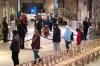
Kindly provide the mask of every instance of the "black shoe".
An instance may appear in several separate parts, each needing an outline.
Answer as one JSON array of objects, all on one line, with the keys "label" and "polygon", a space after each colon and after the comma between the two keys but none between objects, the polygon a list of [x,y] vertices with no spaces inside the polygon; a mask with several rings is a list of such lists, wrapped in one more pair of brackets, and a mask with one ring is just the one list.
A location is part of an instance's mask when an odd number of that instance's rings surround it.
[{"label": "black shoe", "polygon": [[21,49],[25,49],[25,47],[20,47]]},{"label": "black shoe", "polygon": [[39,59],[39,63],[40,62],[43,60]]},{"label": "black shoe", "polygon": [[35,59],[34,64],[36,64],[36,60]]},{"label": "black shoe", "polygon": [[5,43],[6,43],[9,41],[7,40],[2,41]]},{"label": "black shoe", "polygon": [[[39,59],[39,63],[43,60]],[[38,62],[35,60],[34,63],[35,64]]]},{"label": "black shoe", "polygon": [[84,39],[85,42],[87,39]]}]

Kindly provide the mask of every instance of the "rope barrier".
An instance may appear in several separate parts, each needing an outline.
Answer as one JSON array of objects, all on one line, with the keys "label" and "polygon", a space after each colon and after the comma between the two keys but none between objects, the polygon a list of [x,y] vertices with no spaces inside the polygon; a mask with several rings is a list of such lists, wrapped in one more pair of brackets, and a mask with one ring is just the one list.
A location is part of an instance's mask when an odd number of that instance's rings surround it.
[{"label": "rope barrier", "polygon": [[87,35],[92,33],[96,30],[94,28],[94,30],[87,34]]},{"label": "rope barrier", "polygon": [[[45,37],[41,35],[40,36],[42,37],[49,40],[53,40],[48,38],[49,37]],[[96,30],[94,28],[94,30],[87,34],[87,35],[92,33]],[[30,39],[23,42],[27,42],[31,40],[32,40],[32,38]],[[76,35],[74,34],[74,36],[78,36]],[[7,41],[11,41],[13,40],[9,40]],[[62,36],[61,39],[63,38]],[[2,35],[1,33],[0,35]],[[1,40],[3,40],[2,38]]]},{"label": "rope barrier", "polygon": [[[53,40],[54,39],[50,39],[45,37],[41,35],[42,37],[49,40]],[[59,37],[62,38],[64,37]]]},{"label": "rope barrier", "polygon": [[[41,37],[46,38],[44,39],[53,40],[48,38],[49,37],[45,37],[41,35]],[[96,30],[94,30],[89,33],[87,35],[92,33]],[[30,40],[26,40],[25,42],[32,40],[33,39],[28,39]],[[76,35],[74,34],[74,36],[78,36]],[[63,38],[62,36],[61,39]]]},{"label": "rope barrier", "polygon": [[[41,37],[46,38],[44,39],[53,40],[51,39],[50,39],[41,35]],[[33,39],[28,39],[30,40],[26,40],[25,42],[32,40]],[[62,36],[61,38],[63,38]]]},{"label": "rope barrier", "polygon": [[[94,32],[95,30],[94,28],[94,30],[87,34],[88,35]],[[74,34],[74,36],[78,36],[76,35]]]}]

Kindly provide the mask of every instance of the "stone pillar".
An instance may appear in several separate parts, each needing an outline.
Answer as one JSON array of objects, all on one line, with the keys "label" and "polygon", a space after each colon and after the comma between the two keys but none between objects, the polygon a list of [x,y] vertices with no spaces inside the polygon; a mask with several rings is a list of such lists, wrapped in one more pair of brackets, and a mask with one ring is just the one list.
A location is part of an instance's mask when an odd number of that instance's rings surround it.
[{"label": "stone pillar", "polygon": [[0,0],[0,17],[1,15],[0,20],[0,26],[2,24],[3,14],[3,2],[4,1]]},{"label": "stone pillar", "polygon": [[45,2],[45,6],[46,12],[53,13],[54,13],[54,0],[46,0]]},{"label": "stone pillar", "polygon": [[7,20],[8,24],[10,23],[10,13],[9,15],[10,11],[10,5],[8,0],[6,1],[5,2],[5,7]]},{"label": "stone pillar", "polygon": [[0,34],[2,34],[2,27],[3,15],[3,2],[4,1],[0,0]]},{"label": "stone pillar", "polygon": [[85,17],[87,17],[88,12],[87,7],[87,0],[78,0],[78,15],[77,13],[78,18],[76,18],[80,21],[83,21]]},{"label": "stone pillar", "polygon": [[94,17],[92,17],[94,21],[93,21],[96,25],[96,27],[95,27],[100,34],[100,0],[95,0],[97,1],[93,0],[92,5],[93,9],[92,7],[92,16]]},{"label": "stone pillar", "polygon": [[63,0],[58,0],[58,8],[63,8]]},{"label": "stone pillar", "polygon": [[20,7],[21,3],[20,5],[20,0],[18,0],[17,4],[18,4],[17,8],[18,6],[18,13],[20,11]]}]

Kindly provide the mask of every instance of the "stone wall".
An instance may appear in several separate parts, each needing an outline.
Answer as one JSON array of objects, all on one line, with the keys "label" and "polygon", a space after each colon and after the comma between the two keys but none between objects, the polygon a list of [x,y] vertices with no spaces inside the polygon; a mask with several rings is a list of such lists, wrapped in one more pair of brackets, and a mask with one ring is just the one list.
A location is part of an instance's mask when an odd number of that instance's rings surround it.
[{"label": "stone wall", "polygon": [[92,16],[94,17],[92,17],[94,21],[95,24],[96,22],[96,29],[97,27],[99,34],[100,32],[100,0],[93,0],[93,1],[92,5],[93,3],[92,8],[93,6],[92,11]]},{"label": "stone wall", "polygon": [[63,8],[63,0],[59,0],[58,3],[58,8]]},{"label": "stone wall", "polygon": [[69,11],[70,13],[69,17],[70,16],[72,15],[76,20],[77,14],[77,7],[78,5],[77,0],[59,0],[59,6],[58,4],[59,8],[63,8]]},{"label": "stone wall", "polygon": [[54,11],[54,0],[45,0],[45,8],[46,12],[53,13]]},{"label": "stone wall", "polygon": [[78,15],[77,13],[78,17],[78,20],[82,22],[83,22],[84,18],[88,16],[88,8],[87,10],[88,5],[86,4],[88,4],[88,0],[78,0]]},{"label": "stone wall", "polygon": [[1,14],[0,19],[0,25],[2,23],[3,15],[3,1],[0,0],[0,16]]},{"label": "stone wall", "polygon": [[7,16],[5,17],[7,17],[7,22],[10,23],[10,12],[11,10],[9,9],[13,9],[14,12],[17,13],[17,2],[13,0],[0,0],[0,16],[1,14],[0,21],[0,25],[3,19],[3,17]]},{"label": "stone wall", "polygon": [[65,4],[64,8],[69,10],[71,13],[76,15],[77,13],[77,8],[78,4],[77,6],[77,0],[65,0],[64,2]]},{"label": "stone wall", "polygon": [[4,3],[5,2],[0,0],[0,35],[2,32],[2,27],[3,15],[3,10],[4,6],[3,8]]}]

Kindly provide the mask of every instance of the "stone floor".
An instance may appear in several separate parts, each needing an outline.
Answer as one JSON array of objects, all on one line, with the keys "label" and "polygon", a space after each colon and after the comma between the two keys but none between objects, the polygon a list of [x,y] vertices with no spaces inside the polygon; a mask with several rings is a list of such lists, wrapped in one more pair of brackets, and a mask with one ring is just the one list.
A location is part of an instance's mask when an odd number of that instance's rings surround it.
[{"label": "stone floor", "polygon": [[[0,66],[13,66],[13,63],[11,57],[11,52],[9,48],[11,42],[5,43],[4,44],[1,40],[0,43]],[[31,48],[31,40],[27,42],[25,42],[25,49],[20,51],[19,57],[20,63],[24,63],[30,61],[32,61],[34,58],[33,52]],[[41,48],[39,53],[41,57],[48,55],[55,52],[53,50],[53,45],[52,41],[44,38],[42,36],[41,38],[41,47],[43,48]],[[26,40],[31,39],[33,34],[33,32],[34,30],[32,25],[28,27],[28,32],[26,36],[27,36]],[[100,66],[99,63],[100,65],[100,57],[98,60],[94,61],[95,62],[88,64],[90,65],[85,65],[88,66]],[[63,39],[62,38],[61,45],[61,49],[64,50],[65,48],[65,44]],[[65,30],[65,28],[64,27],[60,27],[62,32],[61,35],[62,33],[62,37]],[[75,41],[71,44],[74,44],[71,46],[76,46],[76,42]],[[49,36],[50,39],[53,37],[51,36],[53,35]],[[88,40],[87,42],[89,42]],[[52,31],[51,33],[52,34]]]}]

